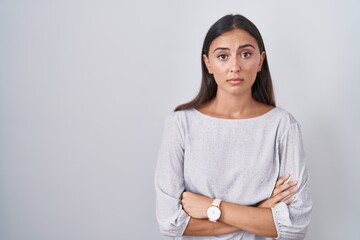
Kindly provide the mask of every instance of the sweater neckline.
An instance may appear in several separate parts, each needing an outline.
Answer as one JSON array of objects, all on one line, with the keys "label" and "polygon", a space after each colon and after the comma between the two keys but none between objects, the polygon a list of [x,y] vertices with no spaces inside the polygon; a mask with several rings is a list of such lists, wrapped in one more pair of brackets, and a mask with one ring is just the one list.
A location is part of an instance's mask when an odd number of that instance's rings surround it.
[{"label": "sweater neckline", "polygon": [[235,122],[248,121],[262,119],[267,117],[277,110],[278,108],[279,107],[275,107],[261,115],[255,117],[247,118],[239,118],[241,119],[233,118],[235,119],[222,118],[210,116],[201,112],[195,108],[192,109],[196,114],[201,116],[201,117],[217,121],[231,122]]}]

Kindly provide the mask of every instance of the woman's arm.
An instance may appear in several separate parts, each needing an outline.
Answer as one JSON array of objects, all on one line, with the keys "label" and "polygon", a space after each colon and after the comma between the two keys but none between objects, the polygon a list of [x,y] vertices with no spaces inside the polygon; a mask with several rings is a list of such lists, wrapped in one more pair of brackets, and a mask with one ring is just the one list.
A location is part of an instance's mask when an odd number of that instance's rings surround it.
[{"label": "woman's arm", "polygon": [[274,206],[281,201],[287,204],[289,204],[295,200],[292,197],[285,200],[283,199],[296,192],[296,188],[292,188],[296,185],[296,181],[288,182],[289,174],[280,178],[277,182],[273,192],[272,196],[268,199],[259,203],[257,207],[250,207],[232,203],[224,202],[221,203],[221,207],[222,215],[218,222],[214,223],[207,220],[206,211],[213,201],[211,198],[189,192],[184,192],[183,195],[182,204],[185,211],[192,217],[183,235],[203,236],[227,234],[233,232],[243,230],[264,236],[272,237],[276,237],[277,233],[270,208]]},{"label": "woman's arm", "polygon": [[293,204],[287,206],[281,203],[271,209],[274,216],[274,219],[278,233],[280,239],[286,239],[303,240],[306,235],[307,229],[310,223],[311,215],[312,203],[308,188],[309,174],[306,165],[306,158],[302,138],[300,126],[292,116],[290,116],[288,125],[278,142],[278,147],[280,167],[280,174],[286,172],[291,172],[292,177],[298,181],[297,187],[296,200]]},{"label": "woman's arm", "polygon": [[259,203],[257,207],[253,207],[232,203],[226,202],[222,202],[221,207],[222,214],[219,220],[225,223],[242,229],[260,236],[276,238],[278,235],[275,225],[271,208],[276,206],[281,201],[288,205],[294,202],[295,198],[291,197],[287,199],[283,199],[293,194],[297,191],[296,185],[297,181],[285,182],[289,179],[290,175],[288,174],[278,180],[274,189],[271,197],[263,202]]},{"label": "woman's arm", "polygon": [[277,237],[277,233],[271,210],[270,208],[251,207],[233,203],[225,202],[221,202],[221,209],[222,213],[219,220],[227,224],[241,228],[245,231],[253,233],[261,236],[275,238]]},{"label": "woman's arm", "polygon": [[156,203],[156,214],[160,232],[164,235],[174,237],[178,237],[182,235],[191,217],[183,210],[180,199],[185,187],[183,172],[184,146],[184,135],[178,114],[173,114],[166,119],[161,146],[159,152],[155,174],[154,183],[155,181]]},{"label": "woman's arm", "polygon": [[222,235],[242,230],[232,226],[228,225],[220,221],[214,222],[208,221],[210,220],[204,219],[190,218],[190,220],[185,230],[183,235],[188,236],[209,236]]}]

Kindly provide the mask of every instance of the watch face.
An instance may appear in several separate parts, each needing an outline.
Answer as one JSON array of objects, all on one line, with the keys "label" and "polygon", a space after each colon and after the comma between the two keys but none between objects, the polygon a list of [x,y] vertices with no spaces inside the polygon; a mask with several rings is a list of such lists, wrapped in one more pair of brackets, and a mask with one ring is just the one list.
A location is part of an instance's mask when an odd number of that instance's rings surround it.
[{"label": "watch face", "polygon": [[207,211],[207,215],[209,219],[210,220],[215,221],[219,219],[221,214],[221,212],[219,208],[215,206],[210,206],[212,207],[209,207]]}]

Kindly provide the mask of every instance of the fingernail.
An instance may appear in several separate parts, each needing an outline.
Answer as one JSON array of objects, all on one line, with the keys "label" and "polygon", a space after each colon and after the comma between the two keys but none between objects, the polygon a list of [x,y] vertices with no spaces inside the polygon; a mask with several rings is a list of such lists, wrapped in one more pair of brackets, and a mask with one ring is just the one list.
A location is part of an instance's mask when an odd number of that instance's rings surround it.
[{"label": "fingernail", "polygon": [[295,199],[290,203],[292,203],[296,202],[297,198],[296,197],[292,197]]}]

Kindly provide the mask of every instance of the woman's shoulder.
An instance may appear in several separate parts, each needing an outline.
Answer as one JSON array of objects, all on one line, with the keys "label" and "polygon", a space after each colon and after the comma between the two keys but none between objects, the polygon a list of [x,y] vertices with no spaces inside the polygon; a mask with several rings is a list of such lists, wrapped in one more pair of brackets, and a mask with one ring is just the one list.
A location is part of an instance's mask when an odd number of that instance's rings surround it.
[{"label": "woman's shoulder", "polygon": [[172,112],[166,116],[166,121],[169,122],[175,122],[179,124],[186,122],[189,119],[193,118],[195,115],[194,113],[195,109],[193,108],[188,108],[190,109],[179,110]]},{"label": "woman's shoulder", "polygon": [[298,123],[295,117],[288,111],[281,107],[278,107],[278,106],[273,109],[274,110],[276,115],[280,120],[285,121],[287,124],[291,124]]},{"label": "woman's shoulder", "polygon": [[180,110],[175,111],[170,114],[169,113],[169,117],[177,118],[181,118],[186,117],[193,114],[195,110],[194,108],[190,108],[186,109]]},{"label": "woman's shoulder", "polygon": [[277,123],[277,127],[281,137],[283,135],[286,133],[292,132],[296,132],[301,131],[301,126],[300,124],[292,114],[286,110],[280,107],[276,107]]}]

